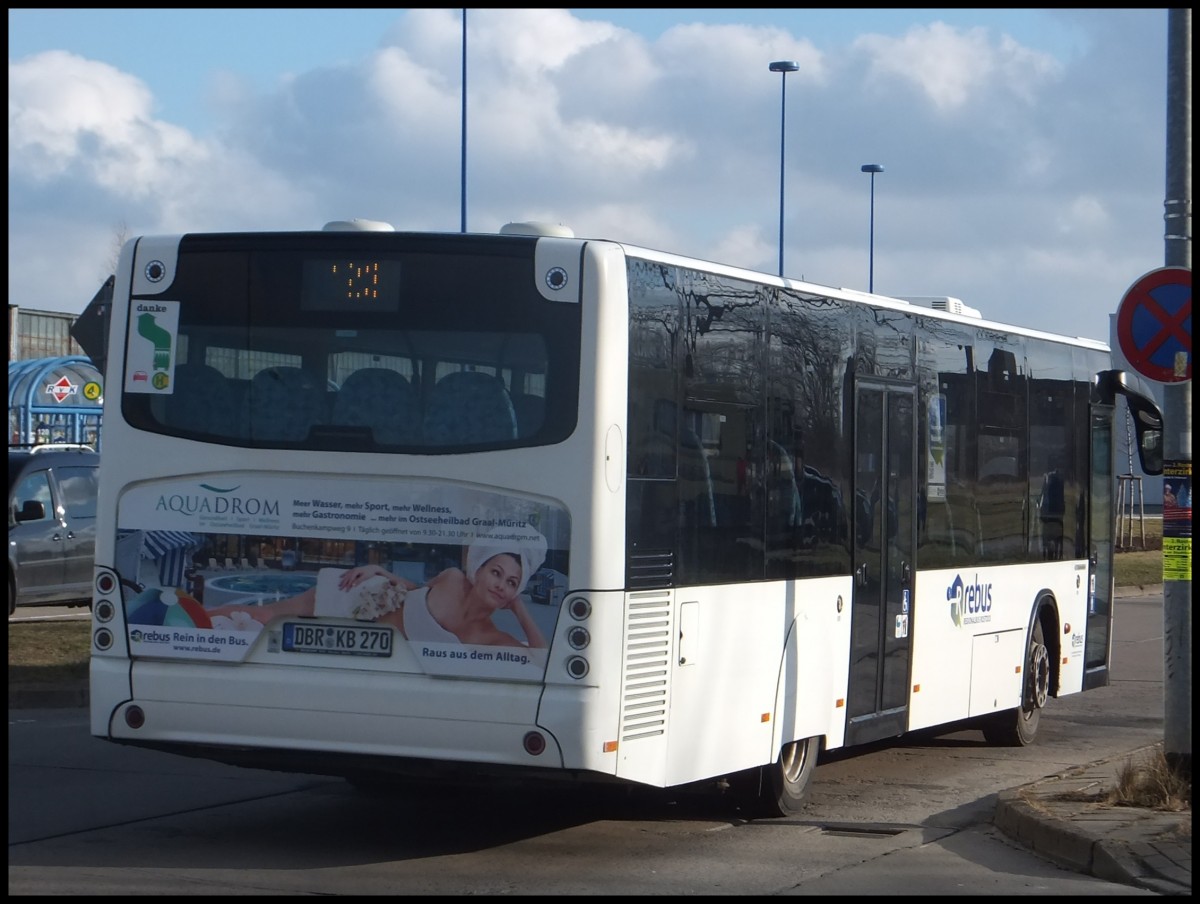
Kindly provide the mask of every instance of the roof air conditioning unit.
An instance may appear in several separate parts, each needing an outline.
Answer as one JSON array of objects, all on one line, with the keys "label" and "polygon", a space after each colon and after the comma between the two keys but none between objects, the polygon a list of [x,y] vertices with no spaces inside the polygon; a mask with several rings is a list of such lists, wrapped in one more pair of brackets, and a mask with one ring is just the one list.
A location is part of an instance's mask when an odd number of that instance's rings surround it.
[{"label": "roof air conditioning unit", "polygon": [[948,296],[897,296],[900,298],[911,303],[964,316],[981,319],[982,315],[980,311],[965,304],[959,298]]}]

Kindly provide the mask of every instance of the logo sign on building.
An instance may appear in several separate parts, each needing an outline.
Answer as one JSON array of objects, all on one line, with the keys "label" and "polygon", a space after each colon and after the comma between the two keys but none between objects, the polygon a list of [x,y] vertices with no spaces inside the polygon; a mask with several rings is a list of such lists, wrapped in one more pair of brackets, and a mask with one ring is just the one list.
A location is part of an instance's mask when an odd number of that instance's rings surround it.
[{"label": "logo sign on building", "polygon": [[1190,380],[1192,371],[1192,329],[1191,325],[1192,275],[1190,268],[1178,267],[1164,267],[1145,273],[1127,291],[1118,308],[1116,330],[1120,350],[1137,373],[1153,381],[1164,383],[1178,383]]},{"label": "logo sign on building", "polygon": [[59,403],[76,394],[78,390],[78,386],[72,383],[67,376],[63,376],[55,382],[47,384],[45,388],[46,393],[50,395]]}]

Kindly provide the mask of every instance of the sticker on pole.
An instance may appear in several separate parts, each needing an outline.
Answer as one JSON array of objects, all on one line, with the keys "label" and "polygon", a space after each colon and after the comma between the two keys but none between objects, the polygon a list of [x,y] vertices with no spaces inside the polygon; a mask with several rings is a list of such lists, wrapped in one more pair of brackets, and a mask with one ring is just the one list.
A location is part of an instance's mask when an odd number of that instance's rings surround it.
[{"label": "sticker on pole", "polygon": [[1163,267],[1144,274],[1127,291],[1118,308],[1116,330],[1120,350],[1136,372],[1150,380],[1163,383],[1176,383],[1190,381],[1192,372],[1192,328],[1191,324],[1192,276],[1190,268],[1178,267]]}]

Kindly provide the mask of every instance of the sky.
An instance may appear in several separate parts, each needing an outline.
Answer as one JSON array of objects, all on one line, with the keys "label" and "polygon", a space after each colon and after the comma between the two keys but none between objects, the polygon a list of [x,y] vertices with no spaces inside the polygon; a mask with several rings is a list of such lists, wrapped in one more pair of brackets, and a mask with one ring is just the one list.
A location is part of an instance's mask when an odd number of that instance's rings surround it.
[{"label": "sky", "polygon": [[[463,9],[379,10],[9,9],[9,302],[25,308],[80,313],[115,266],[120,243],[137,234],[319,228],[328,221],[358,217],[386,221],[403,230],[460,232],[465,197],[467,231],[495,232],[507,221],[541,220],[564,224],[581,237],[610,239],[770,273],[779,270],[782,190],[784,274],[816,283],[899,296],[954,296],[993,320],[1111,343],[1110,317],[1139,276],[1164,265],[1167,10],[467,9],[465,177],[463,181]],[[794,60],[800,68],[784,76],[767,69],[775,60]],[[872,204],[867,163],[880,164]]]}]

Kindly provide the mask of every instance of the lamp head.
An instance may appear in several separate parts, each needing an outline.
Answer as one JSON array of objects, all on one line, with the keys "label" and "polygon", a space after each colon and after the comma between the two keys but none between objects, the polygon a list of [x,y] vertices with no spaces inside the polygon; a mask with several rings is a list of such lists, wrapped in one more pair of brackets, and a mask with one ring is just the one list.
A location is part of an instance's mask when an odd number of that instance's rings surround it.
[{"label": "lamp head", "polygon": [[799,62],[788,60],[783,61],[777,61],[769,63],[769,70],[773,72],[782,72],[782,73],[799,71]]},{"label": "lamp head", "polygon": [[884,172],[884,166],[877,164],[866,164],[861,166],[861,171],[865,173],[880,173]]}]

